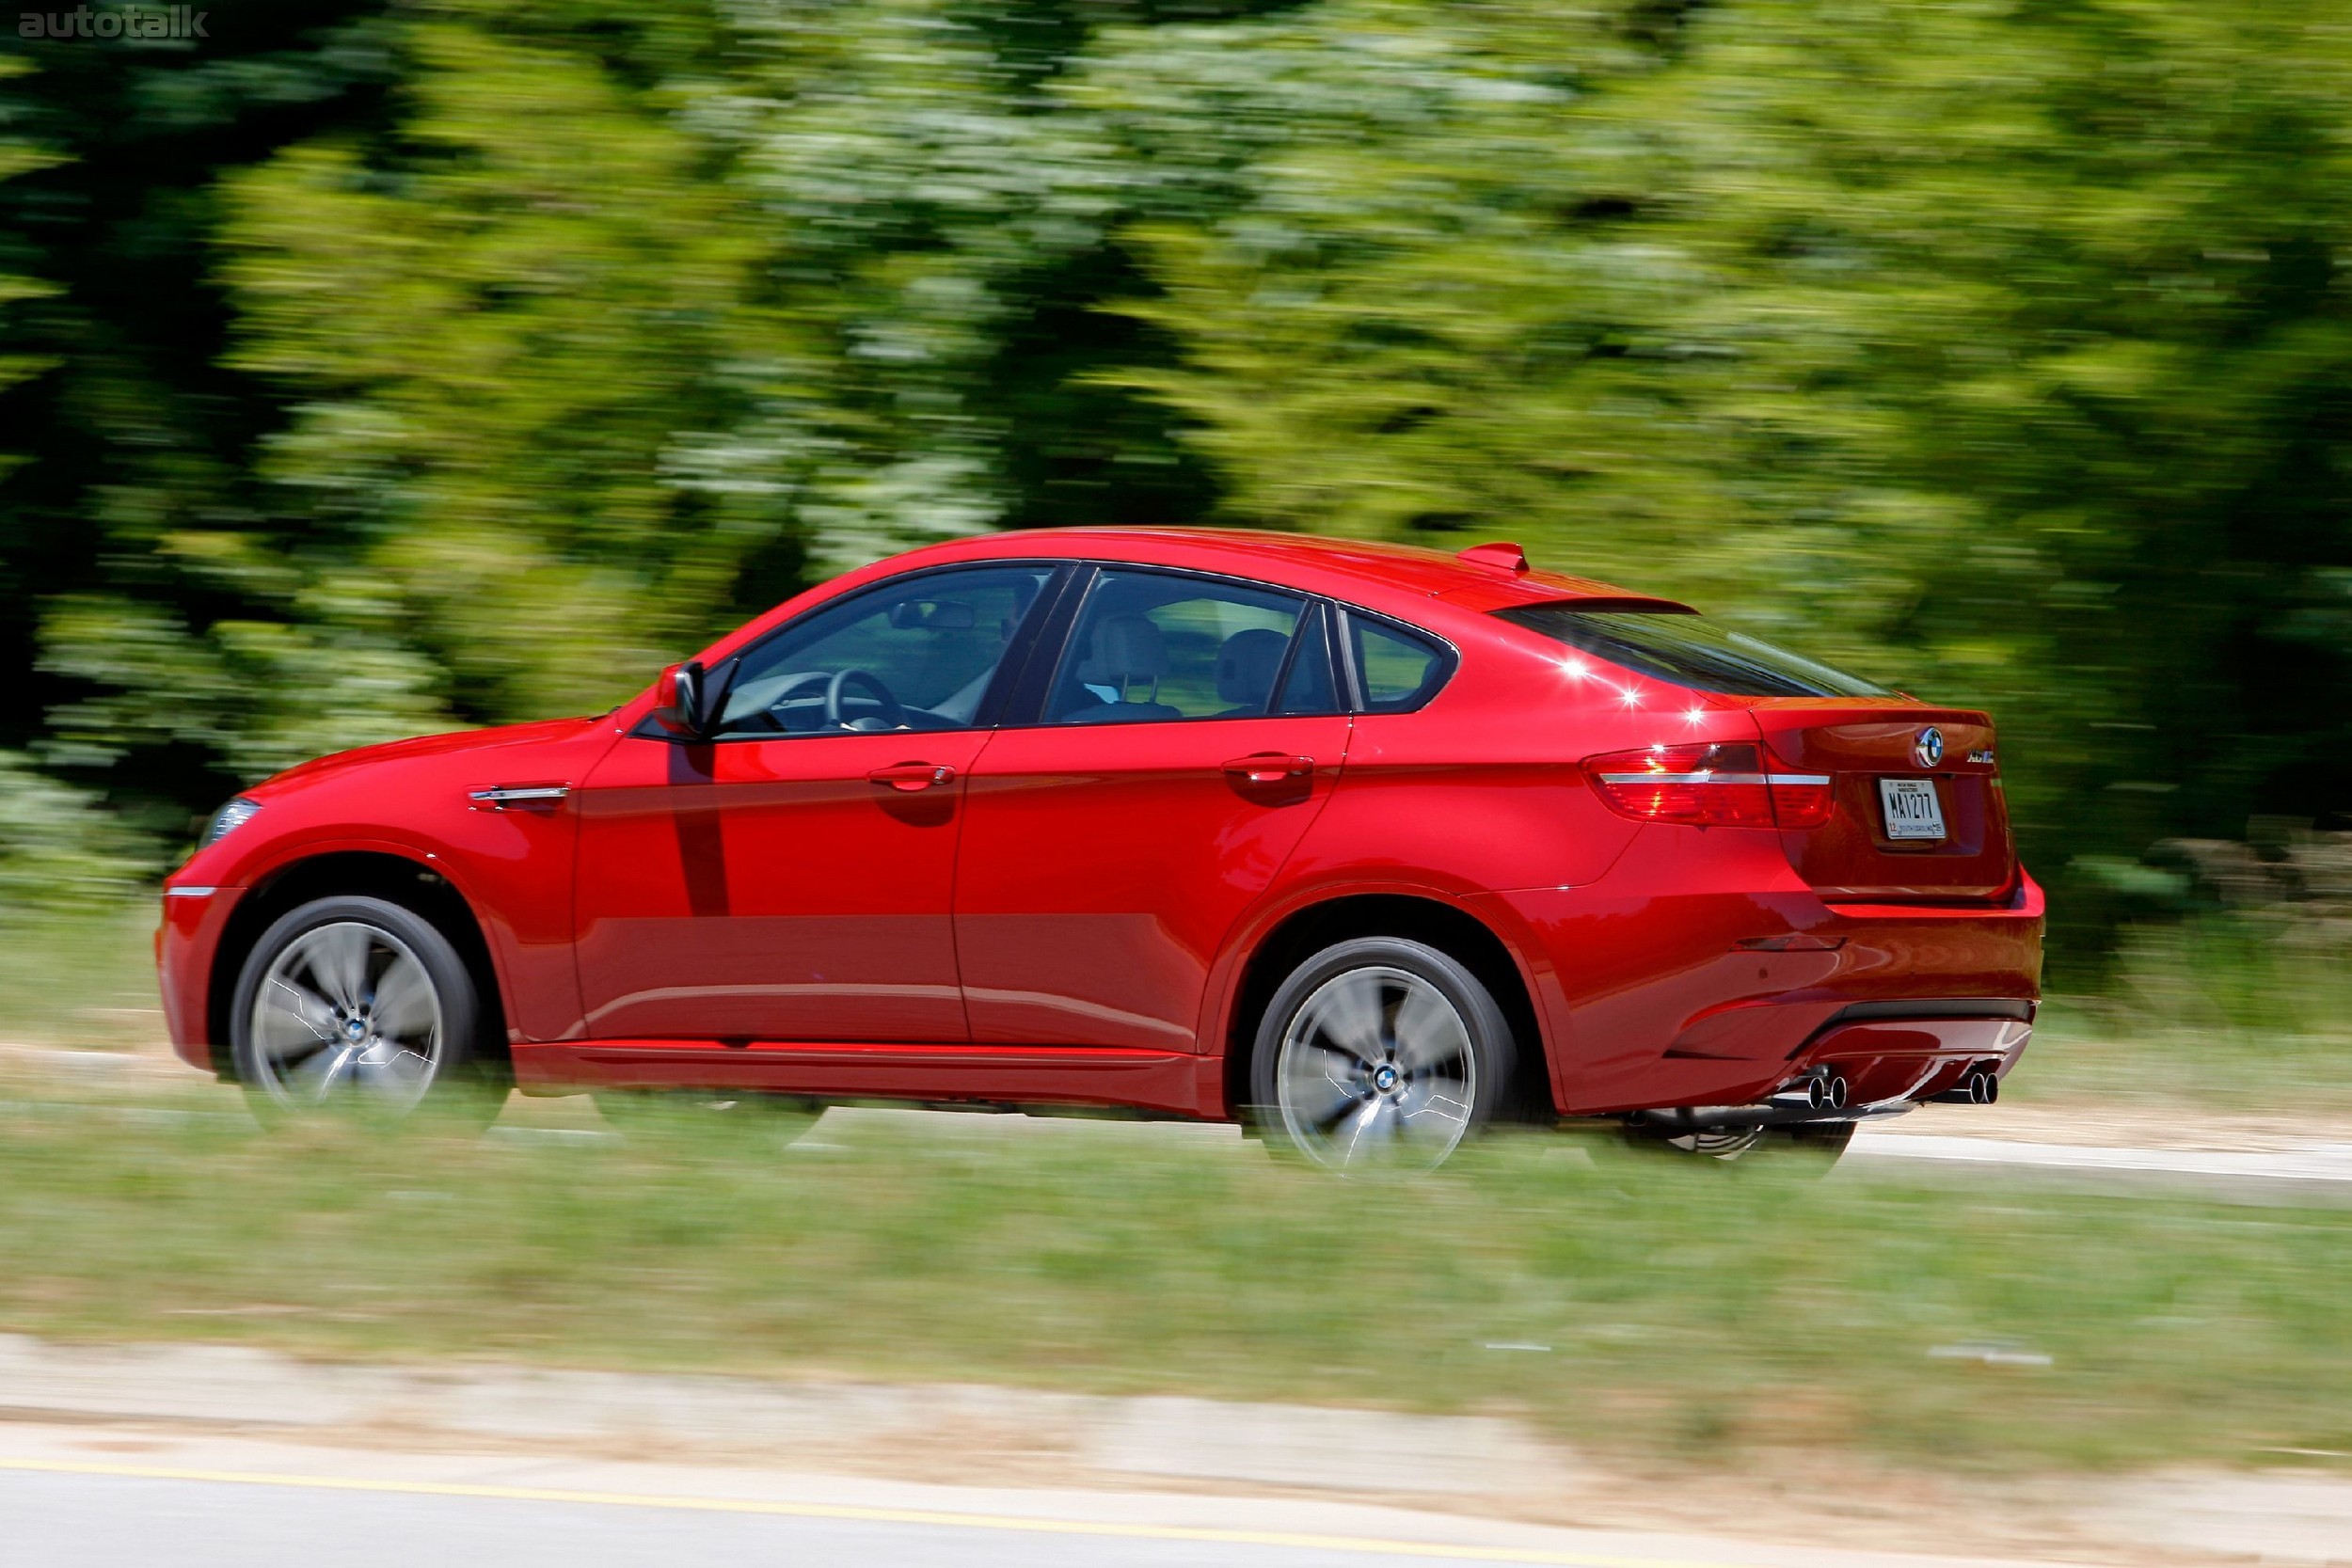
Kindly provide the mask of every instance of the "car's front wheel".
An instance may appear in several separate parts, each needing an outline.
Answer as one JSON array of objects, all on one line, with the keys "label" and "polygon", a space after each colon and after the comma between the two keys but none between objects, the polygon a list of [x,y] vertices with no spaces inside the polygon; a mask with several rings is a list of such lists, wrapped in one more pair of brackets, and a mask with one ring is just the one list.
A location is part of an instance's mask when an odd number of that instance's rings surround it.
[{"label": "car's front wheel", "polygon": [[256,1110],[266,1118],[342,1109],[380,1120],[402,1120],[430,1103],[486,1123],[502,1099],[477,1036],[483,1014],[478,990],[461,955],[441,929],[411,910],[382,899],[352,895],[316,899],[283,915],[264,932],[245,961],[231,1008],[233,1069]]},{"label": "car's front wheel", "polygon": [[1434,1168],[1493,1119],[1512,1082],[1515,1052],[1509,1025],[1490,991],[1465,965],[1438,949],[1407,939],[1364,938],[1335,944],[1302,963],[1278,990],[1261,1021],[1251,1065],[1259,1125],[1268,1138],[1321,1166],[1343,1172]]}]

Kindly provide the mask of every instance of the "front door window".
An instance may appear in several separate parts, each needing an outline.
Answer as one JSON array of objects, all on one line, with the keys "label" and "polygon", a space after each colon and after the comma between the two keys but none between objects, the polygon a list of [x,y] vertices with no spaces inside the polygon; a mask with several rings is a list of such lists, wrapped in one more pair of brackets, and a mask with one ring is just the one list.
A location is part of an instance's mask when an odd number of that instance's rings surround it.
[{"label": "front door window", "polygon": [[715,736],[720,742],[823,734],[958,730],[974,726],[988,687],[1051,569],[1041,565],[1002,565],[928,574],[864,594],[800,619],[741,657],[729,677]]}]

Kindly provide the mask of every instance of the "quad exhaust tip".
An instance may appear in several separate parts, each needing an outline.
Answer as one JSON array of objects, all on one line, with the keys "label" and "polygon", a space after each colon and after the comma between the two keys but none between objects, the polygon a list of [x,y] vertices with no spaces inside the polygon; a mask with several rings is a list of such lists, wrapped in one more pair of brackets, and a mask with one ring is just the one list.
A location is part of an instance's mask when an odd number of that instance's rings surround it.
[{"label": "quad exhaust tip", "polygon": [[1821,1069],[1787,1085],[1770,1097],[1770,1103],[1776,1108],[1828,1112],[1843,1111],[1848,1102],[1848,1084],[1843,1076],[1833,1069]]},{"label": "quad exhaust tip", "polygon": [[1996,1071],[1988,1065],[1979,1064],[1969,1068],[1954,1086],[1930,1097],[1934,1102],[1989,1105],[1996,1102],[1999,1096],[2000,1080]]}]

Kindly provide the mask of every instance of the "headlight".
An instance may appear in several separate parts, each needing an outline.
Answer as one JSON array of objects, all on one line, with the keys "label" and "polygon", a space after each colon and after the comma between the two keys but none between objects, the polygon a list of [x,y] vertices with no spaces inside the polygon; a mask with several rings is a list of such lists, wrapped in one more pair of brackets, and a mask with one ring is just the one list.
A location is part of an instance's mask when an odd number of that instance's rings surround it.
[{"label": "headlight", "polygon": [[215,815],[202,836],[199,847],[208,847],[252,818],[262,808],[260,802],[239,797],[227,803]]}]

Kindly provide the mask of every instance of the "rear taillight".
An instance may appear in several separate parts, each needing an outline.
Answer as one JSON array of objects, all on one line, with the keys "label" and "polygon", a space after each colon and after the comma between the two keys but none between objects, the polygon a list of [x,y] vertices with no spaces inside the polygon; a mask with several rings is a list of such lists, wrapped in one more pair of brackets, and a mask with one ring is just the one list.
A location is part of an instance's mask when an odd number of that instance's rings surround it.
[{"label": "rear taillight", "polygon": [[1830,775],[1798,774],[1769,768],[1765,752],[1756,744],[1698,742],[1613,753],[1588,759],[1583,766],[1607,804],[1619,814],[1638,820],[1730,827],[1816,827],[1828,820],[1835,806]]},{"label": "rear taillight", "polygon": [[1834,777],[1827,774],[1804,774],[1788,771],[1773,764],[1769,773],[1769,788],[1778,825],[1784,829],[1807,829],[1820,827],[1831,819],[1835,807]]}]

